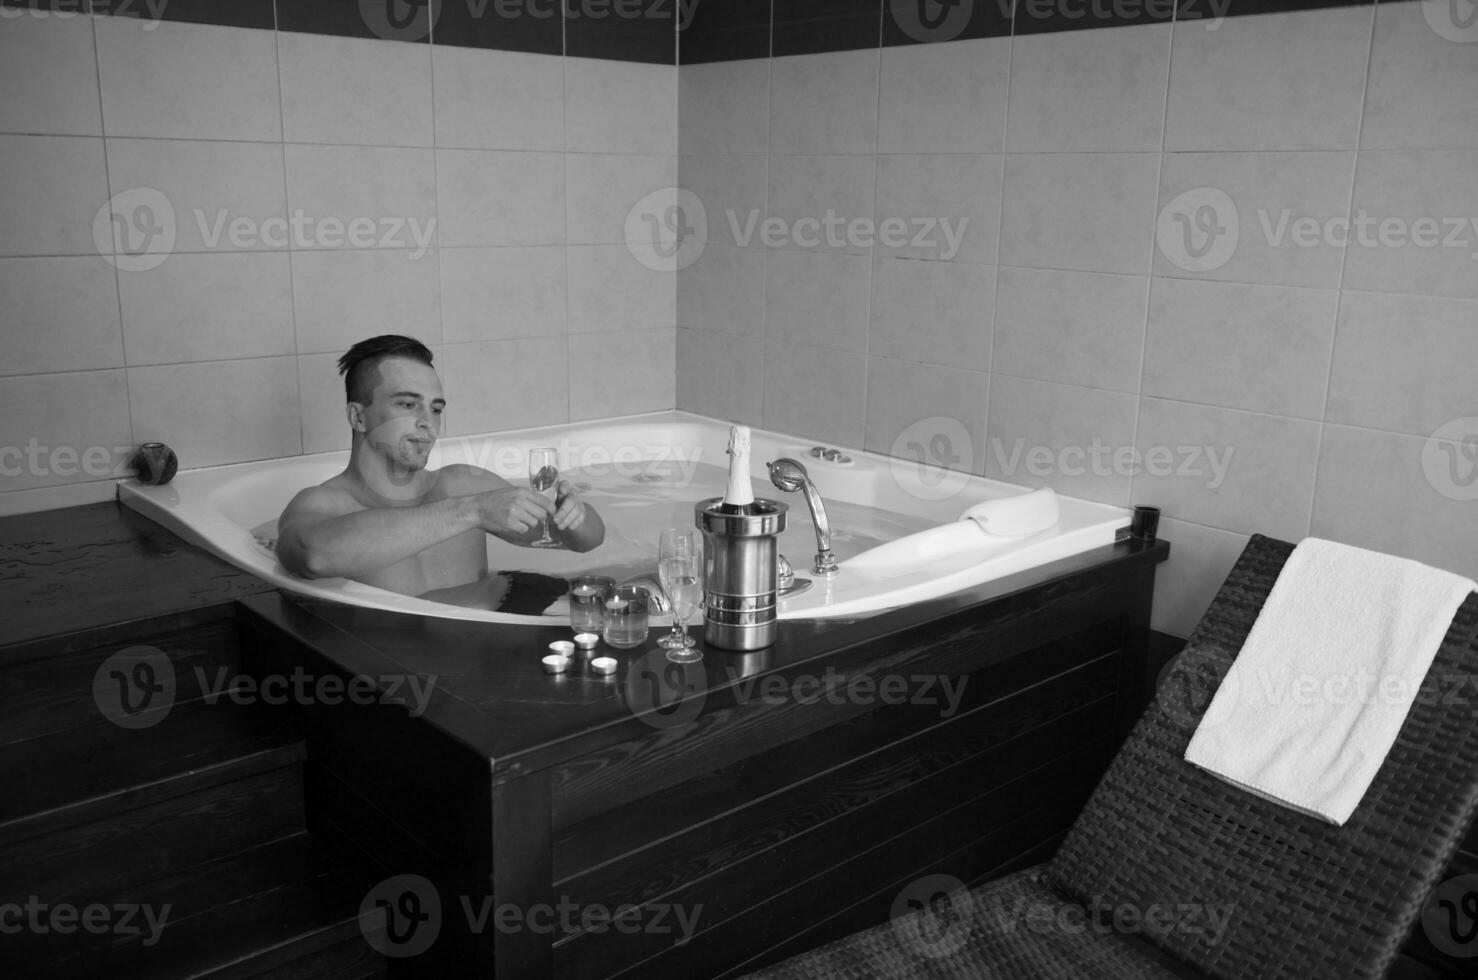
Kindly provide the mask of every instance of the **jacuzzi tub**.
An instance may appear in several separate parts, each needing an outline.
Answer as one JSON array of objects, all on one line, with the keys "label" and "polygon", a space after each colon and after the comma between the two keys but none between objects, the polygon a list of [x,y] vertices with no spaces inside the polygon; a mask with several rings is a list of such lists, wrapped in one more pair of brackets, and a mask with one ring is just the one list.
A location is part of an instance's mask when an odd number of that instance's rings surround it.
[{"label": "jacuzzi tub", "polygon": [[[848,462],[830,462],[809,456],[813,441],[754,429],[751,472],[756,494],[789,504],[789,525],[779,545],[799,576],[816,580],[811,590],[780,601],[779,618],[861,617],[931,598],[1111,543],[1130,517],[1127,508],[1060,497],[1060,521],[1052,528],[1024,537],[980,537],[981,545],[943,557],[917,556],[902,563],[869,561],[865,555],[877,546],[955,520],[972,504],[1027,492],[1014,484],[921,467],[912,461],[847,449]],[[564,477],[585,485],[582,496],[602,514],[607,527],[606,544],[588,554],[520,548],[488,537],[489,569],[534,571],[566,578],[586,571],[621,578],[655,573],[658,532],[668,526],[693,526],[693,503],[723,493],[728,424],[679,411],[440,440],[430,459],[433,469],[453,462],[480,465],[519,485],[527,485],[527,450],[541,445],[558,447]],[[275,519],[299,489],[320,483],[344,469],[349,453],[343,451],[185,471],[163,488],[126,480],[118,490],[124,504],[274,585],[296,593],[366,607],[460,620],[547,625],[560,622],[562,603],[542,616],[513,615],[409,597],[341,578],[305,580],[284,570],[267,543],[275,538]],[[808,573],[815,551],[814,530],[802,494],[783,494],[769,483],[764,463],[785,455],[804,461],[827,506],[840,573],[827,580]]]}]

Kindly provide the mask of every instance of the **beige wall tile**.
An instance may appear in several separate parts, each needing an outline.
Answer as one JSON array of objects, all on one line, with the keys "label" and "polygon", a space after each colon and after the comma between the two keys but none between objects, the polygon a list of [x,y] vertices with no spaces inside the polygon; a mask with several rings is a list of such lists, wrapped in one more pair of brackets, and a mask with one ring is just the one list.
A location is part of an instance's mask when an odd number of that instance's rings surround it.
[{"label": "beige wall tile", "polygon": [[269,357],[128,368],[128,392],[136,441],[162,441],[174,447],[183,469],[294,455],[303,452],[296,357]]},{"label": "beige wall tile", "polygon": [[125,345],[129,365],[150,365],[197,361],[220,361],[296,354],[291,276],[287,252],[222,252],[173,254],[156,269],[118,274]]},{"label": "beige wall tile", "polygon": [[1127,468],[1114,466],[1115,450],[1134,444],[1136,399],[1129,394],[994,375],[991,382],[983,475],[1030,487],[1051,486],[1060,493],[1122,505],[1129,502],[1131,476]]},{"label": "beige wall tile", "polygon": [[429,147],[432,143],[432,74],[430,45],[284,32],[277,36],[284,137],[287,142]]},{"label": "beige wall tile", "polygon": [[564,146],[564,63],[561,57],[534,54],[433,45],[435,138],[438,147],[519,150],[561,150]]},{"label": "beige wall tile", "polygon": [[0,91],[12,94],[0,104],[0,133],[100,136],[102,132],[99,87],[91,17],[8,18],[0,31]]},{"label": "beige wall tile", "polygon": [[1478,302],[1441,298],[1346,291],[1342,294],[1326,417],[1331,421],[1426,436],[1451,418],[1478,415],[1478,391],[1473,380],[1473,365],[1478,362]]},{"label": "beige wall tile", "polygon": [[0,259],[0,334],[7,339],[7,349],[0,374],[24,374],[93,370],[124,365],[116,271],[98,256],[73,257]]},{"label": "beige wall tile", "polygon": [[1136,443],[1143,470],[1133,478],[1132,501],[1157,506],[1169,517],[1239,532],[1259,532],[1295,542],[1308,534],[1320,425],[1314,422],[1145,397],[1141,401]]},{"label": "beige wall tile", "polygon": [[107,134],[116,137],[154,137],[197,140],[281,140],[282,134],[276,39],[271,31],[152,21],[116,16],[94,18],[103,116]]},{"label": "beige wall tile", "polygon": [[1010,101],[1006,145],[1009,152],[1139,152],[1159,150],[1165,113],[1166,81],[1171,55],[1171,24],[1153,24],[1122,30],[1115,28],[1036,34],[1014,37],[1011,47]]},{"label": "beige wall tile", "polygon": [[1003,374],[1076,385],[1135,392],[1139,387],[1148,287],[1148,277],[1002,267],[997,278],[993,369]]},{"label": "beige wall tile", "polygon": [[1005,129],[1011,45],[1010,38],[991,38],[942,43],[885,47],[881,54],[878,153],[999,153],[1005,150]]},{"label": "beige wall tile", "polygon": [[872,154],[877,142],[879,51],[874,49],[774,58],[771,62],[770,153],[774,154]]},{"label": "beige wall tile", "polygon": [[129,420],[129,392],[122,369],[0,378],[0,467],[0,485],[7,491],[90,482],[126,475],[117,468],[126,462],[134,442]]},{"label": "beige wall tile", "polygon": [[1226,18],[1212,31],[1205,20],[1176,23],[1165,137],[1166,150],[1238,150],[1353,149],[1360,129],[1361,103],[1373,21],[1371,5]]},{"label": "beige wall tile", "polygon": [[[41,255],[96,255],[100,250],[93,233],[96,215],[108,202],[109,194],[102,139],[82,137],[0,136],[0,160],[4,160],[13,178],[0,182],[0,256]],[[109,241],[104,229],[101,243]]]},{"label": "beige wall tile", "polygon": [[1148,271],[1153,235],[1156,176],[1160,162],[1157,154],[1062,153],[1009,155],[1006,160],[999,262],[1007,265],[1144,275]]}]

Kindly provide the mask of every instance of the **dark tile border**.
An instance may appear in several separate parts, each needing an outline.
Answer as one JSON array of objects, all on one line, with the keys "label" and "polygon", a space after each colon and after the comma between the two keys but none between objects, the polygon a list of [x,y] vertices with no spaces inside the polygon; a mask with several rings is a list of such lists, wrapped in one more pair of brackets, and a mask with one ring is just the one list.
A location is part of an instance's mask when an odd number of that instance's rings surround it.
[{"label": "dark tile border", "polygon": [[1173,21],[1176,0],[1016,0],[1013,22],[1015,35],[1019,36],[1114,27],[1142,26]]},{"label": "dark tile border", "polygon": [[[1369,6],[1378,0],[274,0],[29,0],[0,0],[0,8],[81,15],[86,13],[199,24],[444,44],[454,46],[656,64],[696,64],[996,37],[1265,14]],[[392,16],[409,5],[410,17]]]},{"label": "dark tile border", "polygon": [[676,65],[677,59],[677,38],[674,26],[673,33],[659,34],[649,30],[594,26],[591,22],[567,21],[565,25],[565,56],[582,57],[638,63]]},{"label": "dark tile border", "polygon": [[746,28],[762,28],[768,31],[771,21],[771,0],[695,0],[678,0],[689,4],[690,22],[683,27],[685,31],[703,32],[736,30]]},{"label": "dark tile border", "polygon": [[93,13],[143,19],[272,30],[275,26],[274,0],[92,0]]},{"label": "dark tile border", "polygon": [[81,16],[87,13],[127,17],[136,19],[264,29],[273,29],[275,25],[273,0],[0,0],[0,7]]},{"label": "dark tile border", "polygon": [[868,16],[880,16],[883,0],[772,0],[772,17],[775,22],[835,19]]},{"label": "dark tile border", "polygon": [[1346,7],[1372,6],[1376,0],[1177,0],[1176,19],[1186,21],[1222,17],[1230,17]]},{"label": "dark tile border", "polygon": [[676,0],[562,0],[565,12],[564,33],[566,55],[655,64],[675,65],[677,58],[677,37],[682,10]]},{"label": "dark tile border", "polygon": [[[444,3],[459,3],[465,0],[362,0],[296,0],[276,0],[278,26],[279,30],[333,36],[423,42],[429,42],[433,24],[440,16]],[[411,16],[400,16],[399,12],[408,8]]]},{"label": "dark tile border", "polygon": [[91,0],[0,0],[0,7],[21,10],[47,11],[62,14],[70,14],[79,16],[88,11]]},{"label": "dark tile border", "polygon": [[441,0],[441,7],[432,29],[432,42],[439,45],[558,55],[563,53],[564,40],[558,0]]},{"label": "dark tile border", "polygon": [[882,43],[883,47],[1009,36],[1012,32],[1012,8],[1015,0],[950,0],[947,8],[936,0],[884,0],[882,24]]},{"label": "dark tile border", "polygon": [[772,53],[775,57],[827,53],[841,51],[877,49],[880,44],[881,18],[880,13],[829,19],[818,19],[798,21],[775,21],[772,30]]},{"label": "dark tile border", "polygon": [[746,60],[769,57],[771,44],[770,28],[768,24],[761,27],[753,27],[728,30],[704,31],[687,30],[679,34],[679,64],[691,64]]}]

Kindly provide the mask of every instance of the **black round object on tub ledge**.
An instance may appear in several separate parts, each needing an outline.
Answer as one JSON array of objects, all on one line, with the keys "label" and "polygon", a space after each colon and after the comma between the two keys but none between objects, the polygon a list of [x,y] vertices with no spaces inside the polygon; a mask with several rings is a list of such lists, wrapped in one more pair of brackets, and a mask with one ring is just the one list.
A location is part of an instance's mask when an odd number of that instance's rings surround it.
[{"label": "black round object on tub ledge", "polygon": [[169,483],[178,471],[178,457],[170,447],[160,442],[150,442],[141,444],[133,460],[136,478],[141,482],[157,486]]}]

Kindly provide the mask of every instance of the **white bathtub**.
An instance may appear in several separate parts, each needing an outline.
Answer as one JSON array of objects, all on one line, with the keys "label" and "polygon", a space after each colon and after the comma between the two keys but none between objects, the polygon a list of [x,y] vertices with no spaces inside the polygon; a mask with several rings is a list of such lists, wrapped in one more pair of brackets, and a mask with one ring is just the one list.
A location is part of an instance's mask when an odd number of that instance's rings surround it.
[{"label": "white bathtub", "polygon": [[[756,494],[789,504],[789,526],[779,545],[799,576],[816,580],[811,590],[780,601],[780,618],[861,617],[942,595],[1114,542],[1115,530],[1129,521],[1127,508],[1062,497],[1057,526],[1026,537],[981,538],[983,544],[941,560],[878,564],[860,557],[877,544],[955,520],[972,504],[1026,492],[1013,484],[924,467],[910,461],[845,448],[849,463],[826,462],[808,455],[812,441],[756,429],[753,433],[752,468]],[[555,446],[567,478],[589,484],[584,498],[599,510],[607,526],[607,544],[586,554],[518,548],[489,536],[489,569],[522,569],[566,577],[585,571],[611,572],[618,577],[655,570],[657,534],[667,525],[693,526],[693,503],[721,492],[728,424],[686,413],[668,412],[613,420],[441,439],[432,455],[432,468],[461,461],[482,466],[522,486],[527,482],[526,451],[535,446]],[[348,451],[184,471],[164,488],[125,481],[118,490],[124,504],[276,586],[296,593],[372,608],[463,620],[547,625],[560,622],[561,604],[543,616],[513,615],[418,599],[339,578],[306,580],[289,573],[252,534],[268,532],[293,494],[344,469]],[[784,494],[770,485],[764,462],[788,455],[804,461],[827,506],[841,572],[829,580],[809,574],[815,551],[814,532],[802,494]]]}]

